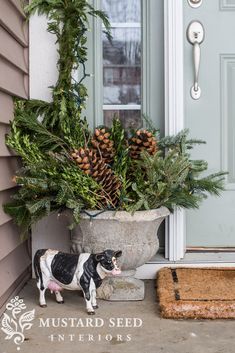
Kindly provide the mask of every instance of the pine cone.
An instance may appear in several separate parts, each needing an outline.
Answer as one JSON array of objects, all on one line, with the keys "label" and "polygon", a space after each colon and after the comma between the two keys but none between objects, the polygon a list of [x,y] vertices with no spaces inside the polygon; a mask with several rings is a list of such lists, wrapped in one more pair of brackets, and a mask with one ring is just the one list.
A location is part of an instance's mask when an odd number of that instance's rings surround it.
[{"label": "pine cone", "polygon": [[111,168],[105,163],[103,159],[98,156],[96,151],[91,149],[85,148],[81,148],[78,150],[74,150],[71,156],[76,162],[78,166],[82,169],[84,173],[91,176],[98,184],[102,186],[102,190],[100,192],[101,199],[103,207],[110,206],[114,207],[117,206],[119,199],[119,192],[121,187],[121,183],[117,177],[114,174]]},{"label": "pine cone", "polygon": [[97,155],[101,156],[104,162],[109,164],[113,162],[113,159],[115,154],[115,150],[113,146],[113,142],[110,138],[110,133],[108,129],[109,128],[104,127],[102,128],[96,128],[93,137],[91,141],[93,148],[97,151]]},{"label": "pine cone", "polygon": [[149,152],[149,154],[153,155],[156,153],[157,149],[157,142],[155,137],[150,131],[146,130],[137,130],[134,136],[129,139],[130,153],[131,158],[135,159],[139,159],[140,157],[140,153],[145,150]]}]

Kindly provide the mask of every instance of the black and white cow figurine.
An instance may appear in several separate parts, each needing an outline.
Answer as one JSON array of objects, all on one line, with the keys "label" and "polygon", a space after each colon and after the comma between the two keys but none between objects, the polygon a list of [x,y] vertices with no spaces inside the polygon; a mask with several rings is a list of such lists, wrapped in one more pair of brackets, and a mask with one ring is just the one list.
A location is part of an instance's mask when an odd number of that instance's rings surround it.
[{"label": "black and white cow figurine", "polygon": [[117,266],[117,258],[122,255],[122,251],[105,250],[104,252],[96,254],[85,253],[79,254],[72,254],[61,252],[57,250],[47,249],[40,249],[35,253],[34,260],[34,267],[37,284],[40,293],[39,300],[40,307],[46,307],[45,292],[48,289],[55,293],[57,303],[64,303],[63,298],[60,292],[62,289],[75,290],[82,290],[83,292],[86,303],[87,314],[94,315],[94,309],[98,308],[96,301],[96,290],[101,284],[103,279],[108,275],[117,275],[121,273],[120,269]]}]

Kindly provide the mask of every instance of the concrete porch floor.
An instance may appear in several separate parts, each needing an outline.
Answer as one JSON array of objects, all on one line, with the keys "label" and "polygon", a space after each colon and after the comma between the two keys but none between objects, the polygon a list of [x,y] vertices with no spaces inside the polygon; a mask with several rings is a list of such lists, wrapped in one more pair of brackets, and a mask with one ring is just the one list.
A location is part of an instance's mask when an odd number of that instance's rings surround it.
[{"label": "concrete porch floor", "polygon": [[[34,280],[30,280],[19,294],[29,310],[35,309],[35,317],[32,328],[25,332],[26,339],[21,345],[19,351],[12,340],[5,340],[5,334],[0,331],[0,353],[13,353],[17,352],[30,353],[74,352],[87,353],[196,353],[235,353],[235,336],[234,332],[235,322],[227,320],[207,321],[185,320],[183,321],[160,319],[155,293],[155,282],[151,280],[146,281],[146,296],[144,301],[138,302],[118,302],[98,301],[99,307],[95,316],[88,316],[85,311],[84,299],[76,292],[63,291],[65,304],[56,304],[53,294],[47,293],[47,308],[39,308],[38,303],[38,291]],[[133,325],[133,319],[125,322],[125,318],[138,318],[136,324],[143,322],[142,327],[117,327],[125,325]],[[97,324],[103,327],[81,327],[81,323],[86,326],[88,317],[94,325],[97,318]],[[66,318],[60,321],[60,327],[52,327],[52,318]],[[50,318],[49,323],[50,327],[40,327],[44,323],[46,318]],[[71,324],[80,325],[80,327],[70,327]],[[75,318],[74,323],[68,318]],[[68,327],[61,327],[66,323]],[[55,325],[59,323],[55,321]]]}]

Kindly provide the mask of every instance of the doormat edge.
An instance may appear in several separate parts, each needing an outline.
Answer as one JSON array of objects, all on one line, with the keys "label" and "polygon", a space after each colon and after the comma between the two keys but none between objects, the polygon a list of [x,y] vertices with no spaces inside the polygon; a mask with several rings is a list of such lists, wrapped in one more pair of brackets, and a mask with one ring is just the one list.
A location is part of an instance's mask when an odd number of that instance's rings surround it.
[{"label": "doormat edge", "polygon": [[222,268],[214,267],[206,267],[198,268],[188,267],[165,267],[161,269],[157,272],[157,297],[159,304],[160,314],[162,318],[171,319],[235,319],[235,301],[216,301],[218,302],[210,301],[203,301],[203,300],[195,302],[186,300],[182,301],[176,299],[175,290],[175,285],[174,280],[172,274],[172,270],[177,269],[189,269],[202,270],[206,269],[217,270],[235,270],[235,267]]}]

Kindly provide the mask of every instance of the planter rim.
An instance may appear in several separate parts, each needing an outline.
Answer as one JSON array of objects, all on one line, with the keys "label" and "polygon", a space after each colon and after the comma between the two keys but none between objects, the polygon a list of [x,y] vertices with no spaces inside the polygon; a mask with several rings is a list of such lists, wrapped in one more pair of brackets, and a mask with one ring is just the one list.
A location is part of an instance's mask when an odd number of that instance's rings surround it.
[{"label": "planter rim", "polygon": [[148,210],[143,210],[134,212],[133,214],[129,212],[125,211],[105,210],[106,211],[98,210],[86,210],[85,212],[81,212],[81,219],[100,220],[111,220],[124,221],[122,222],[129,221],[134,221],[138,222],[143,221],[149,221],[167,217],[170,213],[170,211],[165,207],[160,207],[160,208]]}]

